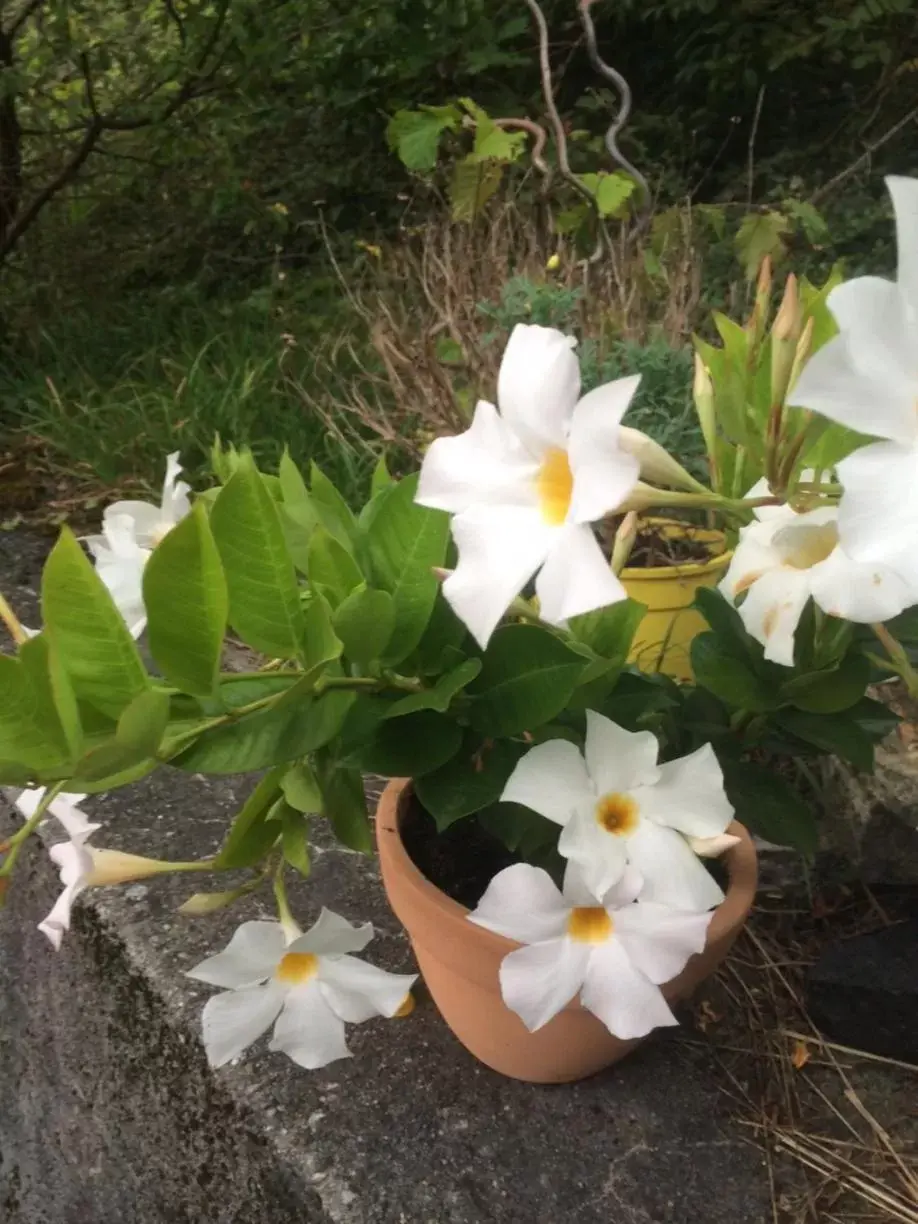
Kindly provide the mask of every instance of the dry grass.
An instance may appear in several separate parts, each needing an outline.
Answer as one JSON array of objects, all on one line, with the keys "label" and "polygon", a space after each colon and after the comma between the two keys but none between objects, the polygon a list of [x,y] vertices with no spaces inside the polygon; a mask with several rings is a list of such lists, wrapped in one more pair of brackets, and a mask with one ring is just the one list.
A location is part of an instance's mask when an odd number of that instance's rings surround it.
[{"label": "dry grass", "polygon": [[[318,376],[300,390],[306,411],[322,419],[327,430],[343,437],[368,429],[386,446],[416,456],[432,436],[465,428],[478,395],[493,397],[501,351],[502,329],[478,307],[482,303],[498,303],[508,282],[522,276],[536,285],[550,285],[555,294],[578,291],[573,326],[579,336],[594,341],[600,356],[610,342],[663,340],[675,346],[686,342],[706,311],[701,301],[703,260],[693,227],[699,224],[687,208],[675,224],[669,215],[665,236],[636,235],[623,226],[603,259],[594,263],[579,258],[569,242],[554,234],[547,203],[539,207],[506,199],[494,202],[474,223],[453,222],[443,207],[418,226],[405,226],[399,241],[379,251],[362,283],[333,260],[341,287],[362,324],[359,335],[350,329],[334,337],[315,360]],[[655,247],[654,275],[649,274],[644,253]],[[335,389],[323,395],[314,391],[315,384]],[[548,271],[548,259],[556,254],[559,264]]]},{"label": "dry grass", "polygon": [[918,1067],[835,1044],[820,1036],[807,1012],[803,992],[804,972],[828,937],[843,938],[894,920],[867,889],[793,911],[768,901],[758,910],[697,1016],[701,1027],[709,1032],[719,1050],[730,1094],[739,1108],[741,1129],[763,1152],[771,1184],[773,1224],[918,1224]]}]

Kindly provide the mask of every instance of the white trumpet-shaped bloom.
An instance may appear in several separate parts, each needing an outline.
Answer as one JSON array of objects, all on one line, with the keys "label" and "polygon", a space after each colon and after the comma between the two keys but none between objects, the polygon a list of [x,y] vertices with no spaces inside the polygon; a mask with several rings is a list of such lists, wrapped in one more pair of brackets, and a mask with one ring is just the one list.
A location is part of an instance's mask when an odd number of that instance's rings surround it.
[{"label": "white trumpet-shaped bloom", "polygon": [[463,435],[435,440],[424,456],[417,497],[421,504],[450,512],[459,558],[457,567],[444,583],[444,595],[481,645],[485,645],[503,613],[535,573],[541,616],[554,624],[625,598],[624,590],[604,556],[590,525],[618,507],[637,482],[640,462],[619,445],[619,426],[640,379],[624,378],[597,388],[580,399],[580,372],[573,339],[549,327],[517,325],[503,354],[498,383],[499,409],[487,402],[478,403],[471,427]]},{"label": "white trumpet-shaped bloom", "polygon": [[285,1052],[296,1063],[310,1070],[350,1055],[345,1038],[345,1023],[359,1023],[375,1016],[393,1017],[403,1004],[416,976],[393,974],[359,960],[350,953],[362,951],[374,936],[370,923],[356,927],[325,908],[311,929],[290,942],[280,922],[250,921],[239,926],[225,950],[192,968],[187,976],[225,989],[206,1003],[203,1014],[203,1039],[209,1062],[217,1068],[232,1060],[274,1025],[270,1049]]},{"label": "white trumpet-shaped bloom", "polygon": [[114,503],[104,511],[101,534],[88,537],[87,544],[95,560],[97,571],[110,592],[133,636],[139,637],[146,625],[146,615],[142,595],[143,570],[152,552],[168,532],[190,512],[189,485],[179,479],[181,468],[177,452],[168,456],[162,497],[159,507],[143,501],[127,500]]},{"label": "white trumpet-shaped bloom", "polygon": [[722,902],[724,893],[698,857],[690,838],[710,857],[715,845],[730,823],[734,812],[724,790],[721,768],[709,744],[689,755],[659,766],[657,740],[649,731],[629,732],[595,711],[588,711],[584,754],[571,742],[557,738],[531,748],[518,762],[500,798],[524,805],[562,826],[558,851],[578,866],[587,887],[600,897],[621,878],[627,864],[635,865],[645,880],[641,899],[687,911],[704,911]]},{"label": "white trumpet-shaped bloom", "polygon": [[[63,889],[46,918],[37,925],[56,949],[60,949],[63,936],[70,928],[72,907],[78,895],[86,888],[93,870],[93,860],[91,851],[87,844],[89,836],[101,826],[89,821],[78,805],[87,796],[80,794],[59,793],[49,804],[46,812],[60,822],[69,840],[50,846],[49,855],[58,868]],[[29,789],[21,793],[16,800],[16,806],[27,818],[34,815],[44,795],[44,789]]]},{"label": "white trumpet-shaped bloom", "polygon": [[531,1032],[545,1025],[575,997],[620,1039],[639,1039],[657,1027],[678,1024],[659,987],[680,974],[692,954],[703,950],[711,913],[681,913],[652,901],[636,900],[641,891],[641,872],[629,866],[616,885],[595,897],[574,865],[569,865],[560,893],[546,871],[524,863],[513,865],[495,876],[470,919],[477,924],[526,945],[504,956],[500,969],[501,992],[506,1005],[517,1013]]},{"label": "white trumpet-shaped bloom", "polygon": [[886,179],[897,217],[898,271],[895,283],[878,277],[860,277],[835,287],[827,301],[840,333],[817,351],[803,368],[790,401],[864,434],[883,439],[859,449],[838,464],[838,474],[844,490],[839,509],[838,532],[844,551],[855,561],[888,563],[914,587],[918,586],[918,435],[918,179],[895,177]]},{"label": "white trumpet-shaped bloom", "polygon": [[[825,613],[851,621],[863,623],[882,622],[898,614],[915,599],[916,593],[902,570],[879,562],[870,563],[853,560],[839,542],[839,508],[829,505],[798,514],[788,505],[756,509],[756,521],[741,530],[738,545],[719,589],[730,602],[738,605],[739,614],[748,633],[763,645],[766,658],[781,665],[793,666],[795,631],[810,596]],[[762,483],[752,488],[747,496],[754,497],[766,491]]]}]

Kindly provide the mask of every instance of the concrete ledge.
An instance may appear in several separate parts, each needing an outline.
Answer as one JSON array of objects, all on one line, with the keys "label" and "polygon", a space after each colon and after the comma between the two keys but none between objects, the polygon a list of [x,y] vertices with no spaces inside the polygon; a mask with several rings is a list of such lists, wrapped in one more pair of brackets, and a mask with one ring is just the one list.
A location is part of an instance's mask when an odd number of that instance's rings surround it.
[{"label": "concrete ledge", "polygon": [[[195,921],[175,914],[176,906],[205,881],[169,880],[86,894],[60,955],[35,928],[59,889],[52,865],[37,843],[17,873],[7,909],[0,912],[0,1220],[5,1224],[552,1224],[762,1224],[771,1218],[766,1170],[757,1152],[738,1138],[714,1052],[666,1035],[604,1075],[574,1086],[538,1087],[507,1081],[475,1062],[454,1039],[428,1000],[406,1021],[379,1021],[348,1029],[354,1058],[310,1074],[278,1055],[251,1050],[239,1064],[211,1073],[198,1040],[201,1004],[211,991],[182,977],[183,971],[224,944],[239,921],[270,914],[267,898],[250,898],[228,912]],[[183,860],[213,852],[252,780],[204,780],[167,770],[143,783],[85,805],[105,826],[98,843]],[[353,919],[370,919],[378,932],[366,956],[396,971],[411,967],[410,949],[380,890],[374,863],[319,838],[312,877],[290,890],[295,913],[305,925],[324,903]],[[27,618],[33,616],[37,575],[47,545],[24,532],[0,537],[0,586]],[[11,814],[0,799],[0,827]]]}]

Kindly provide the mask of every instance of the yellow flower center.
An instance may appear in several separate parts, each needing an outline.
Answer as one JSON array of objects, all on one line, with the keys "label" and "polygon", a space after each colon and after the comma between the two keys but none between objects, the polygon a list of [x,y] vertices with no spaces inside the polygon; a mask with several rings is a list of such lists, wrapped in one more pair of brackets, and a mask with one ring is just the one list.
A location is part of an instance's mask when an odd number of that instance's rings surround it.
[{"label": "yellow flower center", "polygon": [[639,811],[638,804],[630,795],[616,792],[602,796],[597,803],[595,809],[596,820],[606,832],[620,836],[628,835],[635,830],[639,822]]},{"label": "yellow flower center", "polygon": [[838,532],[835,522],[819,525],[806,524],[788,526],[777,532],[774,538],[774,544],[781,556],[782,562],[789,567],[800,570],[806,570],[825,560],[833,551],[838,542]]},{"label": "yellow flower center", "polygon": [[573,479],[567,452],[559,448],[550,448],[546,453],[536,478],[537,493],[540,511],[545,522],[553,526],[562,525],[566,520],[572,495]]},{"label": "yellow flower center", "polygon": [[276,979],[286,985],[302,985],[308,982],[317,973],[319,965],[318,957],[314,954],[304,953],[286,953],[277,968],[275,975]]},{"label": "yellow flower center", "polygon": [[567,924],[567,933],[570,938],[578,942],[590,944],[599,944],[607,941],[613,935],[614,927],[612,919],[602,906],[578,907],[571,910]]}]

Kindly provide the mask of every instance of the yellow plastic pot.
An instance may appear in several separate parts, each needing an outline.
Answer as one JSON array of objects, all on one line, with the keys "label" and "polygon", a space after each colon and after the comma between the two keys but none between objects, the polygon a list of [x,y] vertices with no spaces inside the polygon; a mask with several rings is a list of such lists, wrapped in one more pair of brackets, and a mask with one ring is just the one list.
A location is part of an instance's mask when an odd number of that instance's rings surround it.
[{"label": "yellow plastic pot", "polygon": [[715,587],[723,576],[732,556],[727,550],[724,534],[714,529],[688,528],[680,522],[661,519],[651,519],[646,521],[663,529],[663,534],[673,539],[691,535],[692,539],[708,546],[711,555],[709,560],[678,565],[646,568],[624,568],[621,579],[630,597],[648,608],[634,639],[628,660],[646,671],[663,673],[681,681],[694,679],[689,656],[692,640],[708,627],[700,613],[691,606],[700,587]]}]

